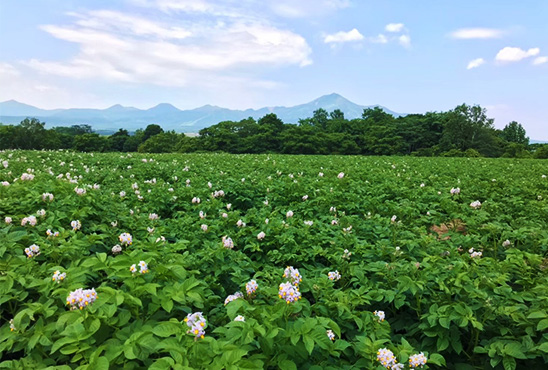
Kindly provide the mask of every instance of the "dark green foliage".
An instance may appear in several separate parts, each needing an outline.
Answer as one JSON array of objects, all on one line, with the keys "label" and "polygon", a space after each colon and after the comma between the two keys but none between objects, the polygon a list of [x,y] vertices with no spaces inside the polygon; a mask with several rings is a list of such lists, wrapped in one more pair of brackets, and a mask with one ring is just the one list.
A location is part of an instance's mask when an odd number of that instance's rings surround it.
[{"label": "dark green foliage", "polygon": [[[321,108],[313,112],[312,117],[300,119],[298,125],[286,124],[273,113],[267,114],[257,121],[251,117],[237,122],[225,121],[200,130],[198,137],[188,137],[183,134],[167,133],[157,124],[150,124],[143,130],[137,130],[132,136],[123,128],[107,138],[106,142],[93,134],[90,125],[74,125],[70,127],[56,127],[50,130],[44,129],[44,124],[34,119],[26,119],[17,126],[0,126],[0,149],[73,149],[82,151],[167,152],[223,152],[237,154],[283,153],[288,154],[303,154],[392,155],[486,157],[530,158],[536,150],[535,146],[528,145],[529,140],[522,125],[512,120],[502,131],[493,128],[493,119],[488,118],[484,107],[463,104],[448,112],[430,112],[423,114],[412,114],[396,118],[379,107],[365,109],[359,119],[347,120],[339,109],[329,112]],[[542,149],[536,156],[541,159],[544,155]]]}]

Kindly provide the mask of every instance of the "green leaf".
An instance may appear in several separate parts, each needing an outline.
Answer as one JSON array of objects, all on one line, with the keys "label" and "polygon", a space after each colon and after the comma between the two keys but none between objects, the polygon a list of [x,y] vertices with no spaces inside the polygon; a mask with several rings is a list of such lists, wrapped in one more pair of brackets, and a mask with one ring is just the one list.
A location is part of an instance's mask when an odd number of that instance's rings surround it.
[{"label": "green leaf", "polygon": [[307,335],[306,335],[302,337],[305,347],[310,355],[311,355],[314,348],[314,340]]},{"label": "green leaf", "polygon": [[539,322],[537,326],[537,331],[542,331],[548,328],[548,319],[544,319],[540,321]]},{"label": "green leaf", "polygon": [[535,311],[531,313],[527,316],[527,318],[532,319],[545,318],[548,316],[546,312],[544,311]]},{"label": "green leaf", "polygon": [[520,359],[525,359],[527,358],[523,352],[522,350],[522,346],[520,343],[516,342],[512,342],[505,345],[504,348],[503,352],[512,357]]},{"label": "green leaf", "polygon": [[505,356],[503,359],[503,364],[504,370],[515,370],[516,368],[516,362],[514,358]]},{"label": "green leaf", "polygon": [[152,331],[156,336],[163,337],[168,337],[175,334],[180,333],[182,330],[182,325],[177,323],[171,322],[161,322],[153,327]]},{"label": "green leaf", "polygon": [[280,369],[289,370],[297,370],[297,366],[296,365],[293,361],[285,359],[279,362],[278,365]]},{"label": "green leaf", "polygon": [[538,349],[543,352],[548,353],[548,342],[545,342],[538,346]]},{"label": "green leaf", "polygon": [[92,364],[93,369],[100,370],[108,370],[109,368],[109,362],[107,358],[103,356],[99,357],[98,357],[96,361]]},{"label": "green leaf", "polygon": [[169,313],[170,313],[173,308],[174,305],[173,300],[172,300],[168,298],[163,300],[162,299],[161,304],[162,308]]},{"label": "green leaf", "polygon": [[97,253],[97,257],[100,262],[105,263],[107,259],[107,254],[105,253]]},{"label": "green leaf", "polygon": [[435,353],[429,355],[427,362],[435,365],[442,366],[446,366],[446,362],[444,358],[441,354]]}]

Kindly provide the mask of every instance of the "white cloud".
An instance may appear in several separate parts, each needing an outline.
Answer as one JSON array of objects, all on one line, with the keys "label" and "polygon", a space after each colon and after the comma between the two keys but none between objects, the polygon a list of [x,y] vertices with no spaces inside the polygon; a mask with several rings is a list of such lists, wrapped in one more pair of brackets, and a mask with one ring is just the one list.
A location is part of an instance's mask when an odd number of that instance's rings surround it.
[{"label": "white cloud", "polygon": [[485,62],[486,61],[482,58],[478,58],[469,62],[467,68],[468,70],[476,68],[484,64]]},{"label": "white cloud", "polygon": [[283,17],[292,18],[299,18],[323,16],[327,15],[334,11],[348,7],[351,3],[347,0],[301,0],[297,1],[293,0],[268,0],[264,2],[276,14]]},{"label": "white cloud", "polygon": [[35,59],[27,61],[26,65],[45,74],[84,79],[101,78],[109,80],[169,86],[185,86],[191,83],[201,87],[208,81],[223,79],[227,81],[255,81],[262,86],[273,86],[273,81],[257,81],[255,74],[266,67],[293,65],[305,66],[311,63],[310,56],[311,50],[305,39],[296,33],[273,26],[264,21],[255,21],[248,19],[228,18],[211,22],[202,19],[181,21],[166,17],[163,23],[111,11],[94,11],[81,14],[73,14],[77,20],[71,25],[48,25],[40,27],[56,38],[78,44],[80,52],[68,61],[47,61]]},{"label": "white cloud", "polygon": [[403,31],[404,25],[403,23],[390,23],[385,26],[385,30],[388,32],[393,32],[395,33]]},{"label": "white cloud", "polygon": [[378,35],[373,37],[369,37],[368,40],[373,43],[379,43],[383,44],[388,43],[388,39],[384,34],[380,34]]},{"label": "white cloud", "polygon": [[0,77],[17,76],[20,74],[18,70],[12,65],[8,63],[6,63],[0,62]]},{"label": "white cloud", "polygon": [[486,28],[464,28],[455,31],[451,33],[451,37],[458,39],[484,39],[499,38],[503,35],[503,31],[498,29]]},{"label": "white cloud", "polygon": [[409,48],[411,45],[411,39],[409,35],[401,35],[400,37],[399,35],[398,41],[400,44],[401,45],[407,48]]},{"label": "white cloud", "polygon": [[548,62],[548,56],[541,56],[536,58],[535,58],[533,62],[534,65],[540,65]]},{"label": "white cloud", "polygon": [[338,43],[355,41],[359,41],[364,39],[364,36],[355,28],[350,31],[346,32],[342,31],[332,34],[325,36],[324,41],[326,43]]},{"label": "white cloud", "polygon": [[538,55],[540,52],[540,48],[531,48],[526,51],[520,48],[516,47],[505,47],[498,52],[495,58],[496,61],[501,62],[516,62],[526,58]]}]

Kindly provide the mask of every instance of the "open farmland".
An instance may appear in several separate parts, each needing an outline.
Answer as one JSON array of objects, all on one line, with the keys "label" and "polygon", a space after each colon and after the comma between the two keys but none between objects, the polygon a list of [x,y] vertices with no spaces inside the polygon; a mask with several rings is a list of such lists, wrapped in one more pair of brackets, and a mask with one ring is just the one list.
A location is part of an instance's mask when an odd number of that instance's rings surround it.
[{"label": "open farmland", "polygon": [[0,367],[29,369],[47,367],[105,369],[273,368],[294,369],[362,368],[409,368],[427,361],[423,368],[482,369],[544,368],[548,360],[548,162],[540,160],[442,158],[193,154],[189,155],[87,154],[67,152],[8,151],[0,153],[0,290]]}]

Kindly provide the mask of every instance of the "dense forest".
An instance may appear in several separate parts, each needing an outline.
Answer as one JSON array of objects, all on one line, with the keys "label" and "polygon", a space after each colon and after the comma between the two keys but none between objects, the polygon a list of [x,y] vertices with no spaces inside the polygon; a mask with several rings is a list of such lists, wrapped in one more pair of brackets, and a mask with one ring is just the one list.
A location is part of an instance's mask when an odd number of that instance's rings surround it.
[{"label": "dense forest", "polygon": [[502,130],[494,129],[493,119],[487,117],[485,108],[463,104],[448,112],[433,112],[395,117],[378,108],[364,109],[362,118],[348,120],[341,110],[327,111],[323,109],[316,110],[312,117],[299,120],[298,124],[283,123],[273,112],[257,120],[250,118],[237,122],[225,121],[201,130],[198,136],[192,137],[172,131],[165,132],[158,124],[150,124],[144,129],[131,134],[124,128],[107,137],[94,133],[90,125],[74,125],[70,127],[57,127],[46,129],[45,124],[34,118],[27,118],[18,125],[0,125],[0,149],[70,149],[80,151],[119,152],[200,152],[259,153],[377,155],[394,155],[488,157],[548,158],[548,145],[531,144],[522,125],[514,121],[509,123]]}]

